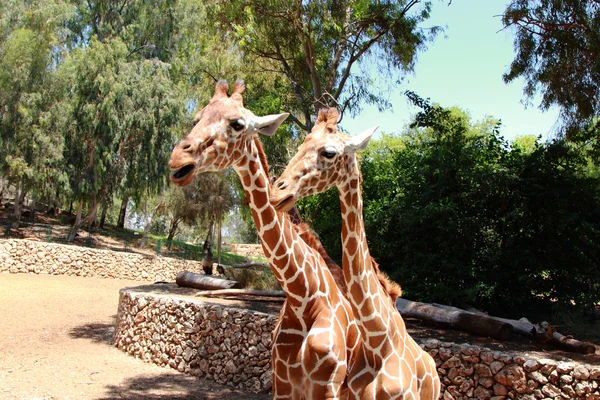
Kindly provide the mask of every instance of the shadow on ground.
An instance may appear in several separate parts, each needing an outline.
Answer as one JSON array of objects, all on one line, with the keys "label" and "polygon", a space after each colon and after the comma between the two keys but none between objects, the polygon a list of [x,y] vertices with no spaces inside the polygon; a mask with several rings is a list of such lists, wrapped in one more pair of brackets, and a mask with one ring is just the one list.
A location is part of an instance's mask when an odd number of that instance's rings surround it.
[{"label": "shadow on ground", "polygon": [[[99,343],[112,344],[114,332],[115,327],[114,322],[110,324],[96,323],[91,323],[83,325],[78,326],[72,329],[69,333],[69,337],[76,339],[88,339],[94,342]],[[116,320],[116,315],[110,317],[114,320]]]},{"label": "shadow on ground", "polygon": [[107,385],[106,390],[107,396],[98,398],[95,400],[110,400],[114,399],[139,400],[146,399],[155,400],[182,400],[186,399],[195,400],[238,400],[242,398],[245,400],[265,400],[270,399],[269,394],[253,394],[222,387],[215,387],[215,383],[202,379],[191,376],[175,373],[166,373],[159,376],[139,376],[126,380],[120,385]]}]

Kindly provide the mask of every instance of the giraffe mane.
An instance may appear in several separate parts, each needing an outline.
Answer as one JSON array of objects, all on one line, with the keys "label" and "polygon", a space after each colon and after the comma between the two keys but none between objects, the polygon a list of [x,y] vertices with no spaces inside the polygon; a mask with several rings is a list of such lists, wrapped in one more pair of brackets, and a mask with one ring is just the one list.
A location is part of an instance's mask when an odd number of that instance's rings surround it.
[{"label": "giraffe mane", "polygon": [[[252,138],[252,139],[257,147],[259,155],[259,159],[267,177],[270,178],[270,173],[270,169],[266,156],[262,142],[259,137],[256,133]],[[269,180],[269,185],[270,187],[271,183],[270,179]]]},{"label": "giraffe mane", "polygon": [[398,298],[402,296],[402,290],[399,284],[395,282],[384,272],[380,270],[379,265],[371,255],[370,257],[371,263],[379,281],[384,290],[388,293],[392,301],[395,303]]},{"label": "giraffe mane", "polygon": [[[387,274],[380,270],[379,265],[372,256],[370,256],[371,262],[380,283],[384,289],[389,295],[394,303],[396,302],[397,298],[401,297],[402,293],[402,290],[400,286],[390,278]],[[355,153],[356,160],[357,166],[359,173],[359,186],[362,193],[362,186],[363,178],[360,165],[360,159],[359,155]]]},{"label": "giraffe mane", "polygon": [[324,260],[331,273],[336,284],[346,298],[347,287],[342,270],[336,262],[328,255],[321,242],[310,228],[309,224],[305,222],[301,222],[300,224],[294,225],[294,229],[298,232],[299,236],[312,248],[318,251]]}]

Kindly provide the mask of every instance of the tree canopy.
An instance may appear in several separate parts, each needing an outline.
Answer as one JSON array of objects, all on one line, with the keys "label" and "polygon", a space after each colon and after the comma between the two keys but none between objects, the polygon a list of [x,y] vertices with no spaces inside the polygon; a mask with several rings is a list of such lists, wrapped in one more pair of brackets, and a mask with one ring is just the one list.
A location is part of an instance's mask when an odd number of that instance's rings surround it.
[{"label": "tree canopy", "polygon": [[[557,307],[568,309],[574,304],[590,310],[600,299],[600,282],[597,274],[600,257],[600,196],[598,175],[589,171],[589,164],[598,164],[589,153],[562,139],[547,142],[519,140],[510,144],[500,136],[500,121],[490,118],[475,123],[461,110],[443,108],[410,93],[409,98],[421,108],[412,125],[399,136],[385,136],[369,145],[361,156],[365,224],[371,253],[385,270],[402,285],[405,296],[423,301],[483,308],[493,313],[515,317],[545,313]],[[333,189],[320,196],[303,200],[299,208],[312,223],[331,255],[341,259],[341,223],[338,194]]]},{"label": "tree canopy", "polygon": [[[285,78],[287,88],[282,93],[286,109],[297,112],[291,117],[301,129],[310,130],[314,117],[320,108],[336,105],[342,113],[347,112],[358,113],[361,104],[367,103],[376,104],[382,109],[388,106],[382,93],[388,93],[390,84],[398,82],[404,73],[412,71],[417,55],[438,32],[440,27],[424,27],[423,23],[429,18],[431,2],[418,0],[374,1],[303,1],[289,0],[278,2],[259,0],[250,3],[219,1],[213,11],[226,35],[233,35],[239,48],[247,54],[260,60],[257,66],[260,70],[271,71]],[[379,76],[374,76],[374,66]],[[383,90],[380,85],[387,85]]]},{"label": "tree canopy", "polygon": [[507,83],[521,77],[525,80],[524,92],[528,99],[533,99],[538,92],[542,95],[541,108],[546,109],[552,106],[558,106],[561,111],[561,118],[570,132],[575,133],[585,127],[600,111],[600,22],[600,4],[594,0],[513,0],[508,6],[503,16],[504,26],[513,29],[515,33],[514,45],[517,54],[504,78]]}]

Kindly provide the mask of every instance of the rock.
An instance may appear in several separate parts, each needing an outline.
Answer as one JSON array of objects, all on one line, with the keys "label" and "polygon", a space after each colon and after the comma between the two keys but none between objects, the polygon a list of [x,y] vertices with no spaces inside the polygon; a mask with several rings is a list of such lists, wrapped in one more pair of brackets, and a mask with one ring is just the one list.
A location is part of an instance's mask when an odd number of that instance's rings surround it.
[{"label": "rock", "polygon": [[497,374],[503,367],[504,369],[504,363],[503,363],[499,361],[494,361],[490,363],[490,368],[493,375]]},{"label": "rock", "polygon": [[557,370],[559,374],[569,374],[572,370],[573,372],[573,366],[570,364],[565,363],[561,363],[557,365],[556,370]]},{"label": "rock", "polygon": [[491,391],[481,386],[477,386],[479,387],[475,388],[474,393],[473,393],[475,398],[481,400],[487,400],[491,399],[492,393]]},{"label": "rock", "polygon": [[521,366],[514,364],[505,367],[501,370],[495,375],[495,379],[497,382],[509,387],[512,387],[516,392],[521,394],[525,393],[527,389],[527,385],[525,373]]},{"label": "rock", "polygon": [[497,383],[493,385],[493,391],[494,395],[501,396],[506,396],[508,393],[508,389],[503,384]]},{"label": "rock", "polygon": [[552,398],[559,397],[560,395],[560,391],[557,387],[550,383],[546,384],[548,385],[543,386],[541,390],[543,394],[547,396]]},{"label": "rock", "polygon": [[461,366],[461,360],[456,356],[452,356],[452,357],[442,364],[442,368],[449,368],[458,367],[460,364]]},{"label": "rock", "polygon": [[543,385],[547,383],[548,381],[548,379],[542,374],[538,371],[534,371],[527,374],[527,376],[531,378],[533,380]]},{"label": "rock", "polygon": [[583,380],[587,380],[590,376],[590,374],[589,370],[585,367],[581,365],[578,365],[574,367],[573,372],[572,374],[575,379]]},{"label": "rock", "polygon": [[483,364],[475,364],[473,368],[474,368],[475,373],[481,378],[486,378],[491,377],[493,376],[492,372],[488,366]]},{"label": "rock", "polygon": [[540,365],[538,361],[537,360],[529,359],[523,363],[523,369],[527,372],[537,371],[540,367]]}]

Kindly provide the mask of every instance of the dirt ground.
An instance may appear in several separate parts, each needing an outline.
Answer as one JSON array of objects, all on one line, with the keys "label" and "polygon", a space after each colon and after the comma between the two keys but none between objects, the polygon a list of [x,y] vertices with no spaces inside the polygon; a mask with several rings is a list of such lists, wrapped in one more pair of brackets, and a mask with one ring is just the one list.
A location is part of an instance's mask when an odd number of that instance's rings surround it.
[{"label": "dirt ground", "polygon": [[193,399],[198,400],[211,399],[238,400],[242,395],[245,400],[265,400],[271,398],[265,394],[254,394],[233,390],[215,383],[179,373],[173,370],[142,362],[112,346],[111,341],[118,304],[119,289],[128,286],[136,286],[142,283],[134,281],[62,276],[14,275],[0,274],[0,399],[100,399],[104,400],[113,399]]},{"label": "dirt ground", "polygon": [[[137,360],[112,346],[111,341],[118,304],[119,289],[129,286],[139,286],[149,282],[58,276],[15,274],[0,274],[0,399],[96,399],[100,400],[115,399],[187,399],[206,400],[211,399],[238,400],[242,395],[245,400],[265,400],[271,398],[265,394],[252,394],[234,390],[207,380],[199,379]],[[559,360],[570,358],[590,364],[600,364],[600,346],[595,355],[584,356],[550,349],[523,339],[501,342],[471,336],[465,333],[422,326],[415,321],[407,320],[407,326],[412,336],[423,338],[428,337],[458,343],[467,343],[522,355],[536,355]],[[212,298],[208,301],[227,303],[231,301]],[[272,308],[261,311],[277,313]]]}]

